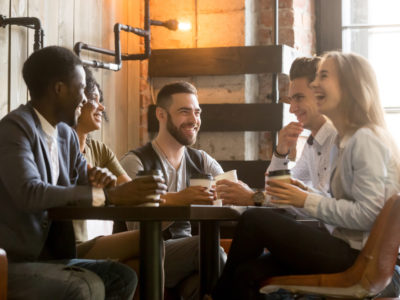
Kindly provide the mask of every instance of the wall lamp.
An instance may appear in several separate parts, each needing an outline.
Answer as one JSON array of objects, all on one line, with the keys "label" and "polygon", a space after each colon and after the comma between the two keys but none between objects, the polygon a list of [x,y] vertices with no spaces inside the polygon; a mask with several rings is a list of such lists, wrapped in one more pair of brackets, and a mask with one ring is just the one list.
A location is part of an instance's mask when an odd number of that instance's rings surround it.
[{"label": "wall lamp", "polygon": [[[114,62],[105,62],[97,60],[88,60],[82,59],[84,64],[95,68],[102,68],[117,71],[121,69],[123,60],[145,60],[150,56],[151,52],[150,43],[151,35],[150,26],[162,26],[174,31],[178,29],[181,24],[175,20],[162,21],[154,20],[150,20],[149,0],[145,0],[144,25],[144,29],[129,26],[118,23],[114,24],[114,35],[115,49],[114,51],[93,46],[81,42],[77,42],[74,47],[75,52],[79,57],[82,50],[86,50],[115,57]],[[129,32],[144,38],[144,53],[134,54],[121,54],[120,35],[121,31]]]},{"label": "wall lamp", "polygon": [[35,52],[36,51],[42,48],[43,48],[44,32],[42,28],[41,27],[41,23],[39,19],[34,17],[27,17],[7,18],[2,15],[0,15],[0,27],[6,28],[4,27],[7,25],[16,25],[25,27],[36,30],[35,31],[34,36],[34,44],[33,48]]}]

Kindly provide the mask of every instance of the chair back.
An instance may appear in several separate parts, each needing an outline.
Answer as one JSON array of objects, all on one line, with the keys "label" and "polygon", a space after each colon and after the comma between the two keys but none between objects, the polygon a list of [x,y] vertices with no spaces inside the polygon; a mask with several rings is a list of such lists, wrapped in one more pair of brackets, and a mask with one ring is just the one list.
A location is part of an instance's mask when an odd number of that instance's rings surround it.
[{"label": "chair back", "polygon": [[397,259],[400,242],[400,192],[387,200],[383,208],[377,218],[373,226],[366,244],[360,253],[353,265],[348,269],[339,273],[300,275],[279,276],[267,278],[262,284],[260,292],[265,293],[269,293],[275,291],[281,287],[295,293],[314,294],[337,297],[354,298],[363,298],[377,295],[380,292],[389,284],[393,276],[395,266]]},{"label": "chair back", "polygon": [[0,300],[6,300],[7,298],[7,287],[8,269],[8,265],[7,261],[6,252],[2,249],[0,247]]},{"label": "chair back", "polygon": [[400,193],[391,197],[385,204],[382,210],[376,220],[371,231],[367,242],[350,271],[355,272],[359,270],[363,270],[360,283],[364,288],[374,294],[378,293],[386,287],[390,282],[392,278],[397,259],[400,243]]}]

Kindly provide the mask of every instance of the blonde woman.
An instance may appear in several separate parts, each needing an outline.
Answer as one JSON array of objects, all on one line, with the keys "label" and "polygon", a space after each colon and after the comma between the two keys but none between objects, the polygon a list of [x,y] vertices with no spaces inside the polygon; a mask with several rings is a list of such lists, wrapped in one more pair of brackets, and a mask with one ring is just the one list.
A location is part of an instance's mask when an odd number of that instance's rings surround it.
[{"label": "blonde woman", "polygon": [[[276,198],[272,203],[291,205],[302,208],[313,217],[333,226],[333,232],[325,232],[297,223],[291,219],[268,210],[250,210],[242,216],[230,250],[225,268],[213,294],[213,299],[258,299],[259,281],[271,276],[295,274],[330,273],[343,271],[352,265],[367,239],[370,230],[377,216],[388,198],[400,190],[399,181],[399,153],[386,127],[374,72],[367,60],[358,55],[330,52],[324,55],[318,69],[317,76],[312,85],[317,101],[319,111],[329,117],[338,131],[337,147],[332,155],[337,157],[333,162],[330,186],[331,198],[309,191],[296,182],[287,184],[272,180],[268,182],[267,193]],[[270,254],[263,255],[264,248],[269,248]]]}]

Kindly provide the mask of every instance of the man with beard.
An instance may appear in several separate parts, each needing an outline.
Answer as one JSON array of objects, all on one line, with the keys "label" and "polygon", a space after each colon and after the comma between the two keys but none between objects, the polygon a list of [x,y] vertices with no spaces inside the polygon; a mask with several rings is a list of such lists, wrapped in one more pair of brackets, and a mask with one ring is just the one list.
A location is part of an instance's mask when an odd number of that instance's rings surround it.
[{"label": "man with beard", "polygon": [[23,76],[31,97],[30,101],[11,112],[0,121],[0,247],[6,250],[9,262],[8,267],[8,298],[13,299],[131,299],[137,283],[136,273],[128,267],[110,260],[77,260],[72,222],[56,222],[49,219],[47,210],[51,208],[71,205],[84,207],[104,205],[107,201],[114,205],[141,204],[146,196],[156,193],[158,188],[162,194],[166,188],[161,179],[151,179],[147,182],[140,180],[115,187],[115,176],[111,176],[109,171],[93,167],[89,169],[85,160],[79,150],[79,143],[76,134],[70,126],[74,126],[83,104],[87,101],[84,93],[85,85],[85,74],[81,60],[68,49],[56,46],[50,46],[33,53],[23,65]]},{"label": "man with beard", "polygon": [[[162,197],[166,200],[164,205],[211,204],[214,199],[213,193],[202,187],[197,186],[189,187],[190,175],[196,173],[209,173],[214,176],[224,173],[221,166],[211,157],[203,151],[188,147],[195,142],[201,123],[201,111],[198,101],[196,88],[188,82],[179,82],[164,86],[158,94],[157,99],[156,116],[159,122],[159,131],[157,137],[151,142],[142,147],[129,152],[121,159],[121,164],[131,178],[135,178],[137,172],[141,170],[158,169],[162,170],[168,187],[168,193]],[[179,285],[179,292],[184,299],[197,299],[199,282],[197,273],[199,269],[198,248],[199,241],[198,236],[191,236],[190,222],[176,222],[168,228],[171,238],[166,241],[165,266],[165,287],[174,287]],[[221,262],[225,261],[226,254],[221,249]],[[134,229],[133,224],[128,223],[128,229]]]}]

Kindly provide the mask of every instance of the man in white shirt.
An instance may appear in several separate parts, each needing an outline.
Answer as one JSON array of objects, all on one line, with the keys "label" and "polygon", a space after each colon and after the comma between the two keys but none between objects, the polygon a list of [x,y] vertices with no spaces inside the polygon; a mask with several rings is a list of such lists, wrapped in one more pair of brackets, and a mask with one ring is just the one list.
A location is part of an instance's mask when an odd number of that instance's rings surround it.
[{"label": "man in white shirt", "polygon": [[[288,155],[291,149],[295,147],[299,136],[304,129],[310,130],[311,134],[297,163],[291,170],[292,177],[317,190],[323,193],[329,193],[330,159],[330,151],[334,143],[336,135],[336,130],[329,120],[318,112],[315,97],[309,84],[314,80],[319,60],[318,56],[311,58],[297,58],[291,66],[290,75],[289,95],[288,102],[290,105],[290,112],[296,115],[298,122],[291,122],[280,130],[278,137],[278,144],[275,150],[269,167],[267,172],[284,169],[288,169],[289,165]],[[235,183],[223,180],[217,183],[217,192],[223,199],[225,204],[253,205],[254,201],[264,197],[263,192],[254,192],[246,185],[242,183]]]}]

